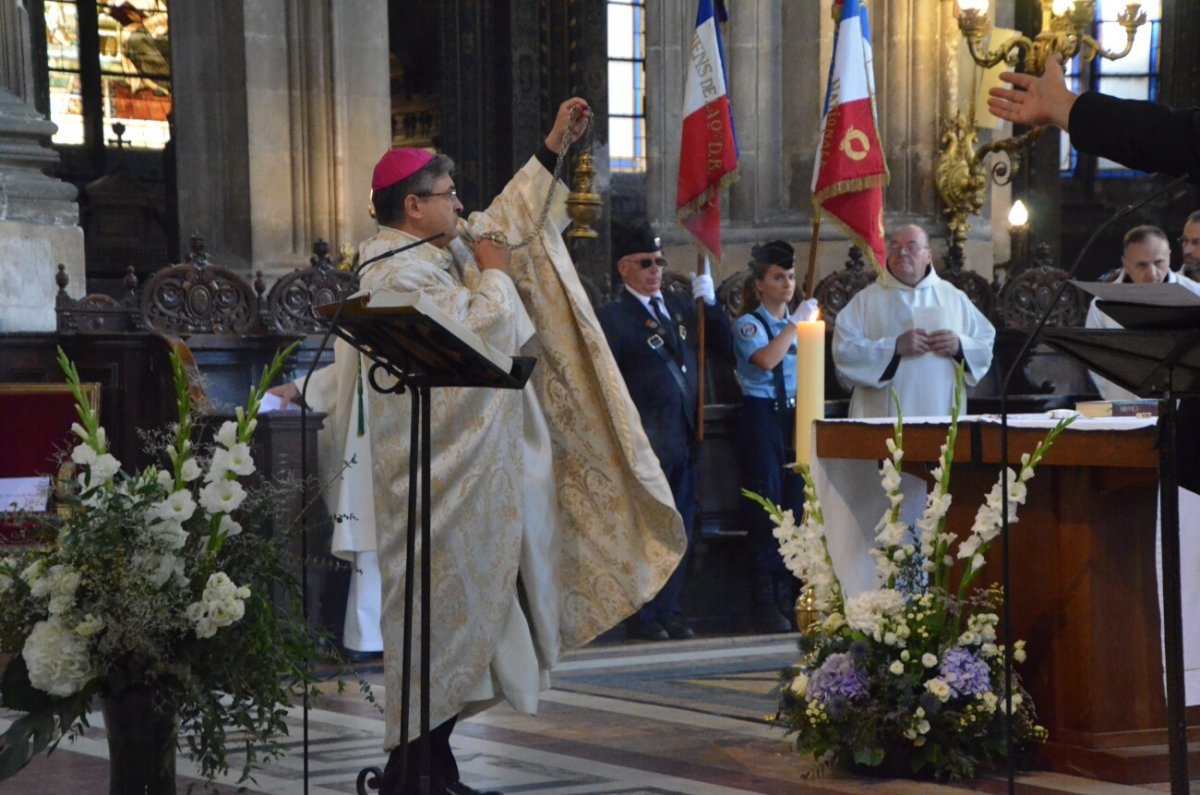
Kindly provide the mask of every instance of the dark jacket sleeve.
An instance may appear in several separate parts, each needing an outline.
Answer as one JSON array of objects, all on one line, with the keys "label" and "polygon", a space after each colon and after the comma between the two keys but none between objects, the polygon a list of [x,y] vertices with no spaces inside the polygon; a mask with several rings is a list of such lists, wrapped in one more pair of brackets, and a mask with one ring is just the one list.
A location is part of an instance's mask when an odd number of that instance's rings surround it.
[{"label": "dark jacket sleeve", "polygon": [[1134,169],[1175,175],[1190,174],[1193,181],[1200,181],[1200,107],[1174,108],[1154,102],[1121,99],[1094,92],[1087,92],[1079,96],[1072,108],[1069,120],[1071,142],[1080,151],[1110,159]]}]

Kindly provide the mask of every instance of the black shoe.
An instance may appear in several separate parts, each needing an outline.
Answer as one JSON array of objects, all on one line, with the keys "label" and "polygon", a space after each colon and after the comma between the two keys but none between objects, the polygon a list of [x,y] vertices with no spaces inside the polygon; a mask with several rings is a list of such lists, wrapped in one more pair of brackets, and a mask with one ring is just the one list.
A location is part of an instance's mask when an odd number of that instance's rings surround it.
[{"label": "black shoe", "polygon": [[792,632],[792,625],[779,611],[774,603],[758,603],[753,606],[752,622],[756,632],[768,634]]},{"label": "black shoe", "polygon": [[503,795],[498,791],[483,791],[477,790],[459,781],[451,784],[444,790],[445,795]]},{"label": "black shoe", "polygon": [[358,664],[373,662],[381,662],[383,658],[383,651],[366,651],[348,650],[345,656],[347,662]]},{"label": "black shoe", "polygon": [[635,616],[626,620],[625,625],[627,636],[631,639],[653,641],[666,640],[670,637],[667,630],[656,621],[645,621]]},{"label": "black shoe", "polygon": [[687,624],[685,618],[681,615],[674,615],[664,621],[662,625],[670,639],[679,640],[685,640],[695,638],[695,633]]}]

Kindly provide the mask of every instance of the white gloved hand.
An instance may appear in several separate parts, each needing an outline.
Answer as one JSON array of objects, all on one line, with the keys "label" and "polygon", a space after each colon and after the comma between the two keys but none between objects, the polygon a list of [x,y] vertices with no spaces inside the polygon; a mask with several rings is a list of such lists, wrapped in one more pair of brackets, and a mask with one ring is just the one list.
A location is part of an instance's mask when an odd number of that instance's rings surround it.
[{"label": "white gloved hand", "polygon": [[716,301],[714,283],[710,274],[706,273],[701,275],[692,275],[692,295],[694,300],[703,300],[706,305],[714,305]]},{"label": "white gloved hand", "polygon": [[793,314],[796,319],[807,320],[815,318],[819,310],[819,306],[818,301],[814,298],[810,298],[801,302],[797,309]]}]

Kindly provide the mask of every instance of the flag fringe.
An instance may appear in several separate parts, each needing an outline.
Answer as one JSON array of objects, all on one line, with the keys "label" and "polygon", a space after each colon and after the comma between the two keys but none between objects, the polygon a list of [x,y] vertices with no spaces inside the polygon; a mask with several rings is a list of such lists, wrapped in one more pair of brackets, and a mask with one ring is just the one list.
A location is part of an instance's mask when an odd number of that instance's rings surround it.
[{"label": "flag fringe", "polygon": [[871,189],[888,187],[891,175],[886,171],[882,174],[869,175],[848,180],[844,180],[829,186],[814,194],[812,200],[814,205],[820,208],[825,201],[850,193],[861,192]]},{"label": "flag fringe", "polygon": [[852,228],[836,215],[823,211],[823,216],[834,221],[850,240],[853,245],[857,246],[873,267],[878,276],[887,279],[887,273],[882,263],[878,262],[874,249],[869,245],[863,236]]},{"label": "flag fringe", "polygon": [[701,194],[682,205],[677,207],[676,214],[677,219],[681,222],[692,216],[696,215],[718,195],[720,191],[737,181],[740,175],[740,167],[735,166],[735,168],[721,177],[716,186],[708,186]]}]

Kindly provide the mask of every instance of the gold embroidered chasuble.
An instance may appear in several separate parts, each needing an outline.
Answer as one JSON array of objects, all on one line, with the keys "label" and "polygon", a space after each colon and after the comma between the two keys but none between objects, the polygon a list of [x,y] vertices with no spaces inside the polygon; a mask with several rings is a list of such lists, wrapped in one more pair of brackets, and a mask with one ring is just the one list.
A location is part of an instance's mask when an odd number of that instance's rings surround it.
[{"label": "gold embroidered chasuble", "polygon": [[[497,349],[539,357],[534,373],[524,391],[447,387],[431,390],[432,514],[431,727],[504,698],[521,710],[532,711],[561,650],[584,644],[629,615],[656,594],[682,557],[686,540],[670,491],[559,232],[566,225],[564,185],[555,182],[551,211],[540,239],[512,254],[511,277],[498,271],[479,271],[461,239],[442,249],[426,244],[374,264],[361,278],[365,290],[421,291]],[[405,546],[409,466],[410,396],[370,392],[369,405],[379,556],[384,592],[383,622],[387,716],[386,750],[399,743]],[[533,228],[552,181],[549,173],[532,158],[485,211],[471,216],[472,227],[504,231],[510,241],[522,240]],[[361,261],[416,239],[386,226],[359,248]],[[419,683],[414,676],[409,738],[418,737]],[[419,637],[419,624],[414,631],[414,657]]]}]

